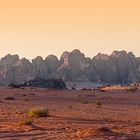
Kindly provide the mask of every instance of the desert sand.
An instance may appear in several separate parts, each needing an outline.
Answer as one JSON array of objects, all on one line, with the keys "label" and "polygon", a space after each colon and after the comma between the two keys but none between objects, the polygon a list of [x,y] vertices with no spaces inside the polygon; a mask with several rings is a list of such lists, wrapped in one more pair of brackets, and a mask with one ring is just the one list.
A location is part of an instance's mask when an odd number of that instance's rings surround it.
[{"label": "desert sand", "polygon": [[[0,88],[0,140],[122,140],[140,140],[140,92],[120,91],[109,91],[103,92],[88,90],[52,90],[32,88],[19,89],[17,88]],[[49,111],[49,117],[35,118],[30,116],[27,112],[28,108],[29,109],[33,107],[47,107]],[[31,125],[22,123],[29,121],[32,121]],[[6,100],[7,97],[11,97],[15,100]]]}]

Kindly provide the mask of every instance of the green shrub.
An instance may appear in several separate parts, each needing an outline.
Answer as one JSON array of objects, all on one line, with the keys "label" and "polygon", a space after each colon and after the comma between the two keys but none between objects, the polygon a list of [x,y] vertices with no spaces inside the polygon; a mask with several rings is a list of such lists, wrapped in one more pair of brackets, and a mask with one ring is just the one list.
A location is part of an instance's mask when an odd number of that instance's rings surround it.
[{"label": "green shrub", "polygon": [[41,117],[48,117],[49,113],[48,109],[43,107],[34,107],[36,108],[32,108],[28,110],[28,112],[29,116],[38,118]]}]

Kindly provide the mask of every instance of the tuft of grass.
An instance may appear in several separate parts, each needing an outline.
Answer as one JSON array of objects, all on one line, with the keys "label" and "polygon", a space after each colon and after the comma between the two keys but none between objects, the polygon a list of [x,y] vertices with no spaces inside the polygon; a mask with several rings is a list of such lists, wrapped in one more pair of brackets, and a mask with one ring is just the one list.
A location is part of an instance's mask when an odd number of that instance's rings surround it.
[{"label": "tuft of grass", "polygon": [[27,95],[25,94],[21,95],[24,97]]},{"label": "tuft of grass", "polygon": [[32,96],[37,94],[33,93],[30,93],[29,95],[33,95]]},{"label": "tuft of grass", "polygon": [[36,108],[32,108],[28,110],[28,114],[29,116],[37,118],[42,117],[48,117],[49,116],[49,112],[47,108],[43,107],[34,107]]},{"label": "tuft of grass", "polygon": [[29,99],[28,98],[24,98],[21,100],[25,101],[29,101]]},{"label": "tuft of grass", "polygon": [[88,104],[89,102],[88,101],[84,101],[83,104]]},{"label": "tuft of grass", "polygon": [[34,123],[33,122],[32,120],[26,120],[24,121],[19,123],[19,125],[25,125],[30,126]]},{"label": "tuft of grass", "polygon": [[97,108],[100,108],[102,105],[102,103],[98,101],[95,103],[95,104]]},{"label": "tuft of grass", "polygon": [[81,98],[81,95],[78,95],[79,98]]},{"label": "tuft of grass", "polygon": [[16,99],[13,97],[7,96],[9,97],[5,97],[4,100],[10,100],[14,101]]},{"label": "tuft of grass", "polygon": [[72,106],[68,106],[69,110],[70,109],[74,108]]}]

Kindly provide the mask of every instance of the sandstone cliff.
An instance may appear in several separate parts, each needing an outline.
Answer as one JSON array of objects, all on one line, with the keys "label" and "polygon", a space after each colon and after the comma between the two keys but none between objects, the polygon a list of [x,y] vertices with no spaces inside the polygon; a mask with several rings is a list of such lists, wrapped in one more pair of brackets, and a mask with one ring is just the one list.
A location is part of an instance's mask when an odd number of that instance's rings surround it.
[{"label": "sandstone cliff", "polygon": [[52,78],[60,78],[60,77],[67,81],[91,81],[96,82],[119,83],[127,83],[136,81],[140,82],[140,58],[136,57],[135,56],[132,52],[127,53],[126,51],[114,51],[111,55],[103,54],[100,53],[91,59],[92,58],[85,57],[85,55],[78,50],[77,49],[70,52],[64,52],[59,60],[56,56],[52,55],[47,56],[45,60],[41,57],[39,56],[34,59],[31,61],[25,58],[20,59],[18,55],[11,55],[9,54],[1,59],[0,62],[0,85],[7,85],[12,83],[15,84],[22,84],[35,78],[41,78],[45,79]]}]

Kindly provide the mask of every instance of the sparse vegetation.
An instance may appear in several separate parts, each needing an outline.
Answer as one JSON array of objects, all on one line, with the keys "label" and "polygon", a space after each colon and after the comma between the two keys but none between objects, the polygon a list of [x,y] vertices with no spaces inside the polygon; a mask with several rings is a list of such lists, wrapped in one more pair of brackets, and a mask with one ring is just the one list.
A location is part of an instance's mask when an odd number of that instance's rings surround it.
[{"label": "sparse vegetation", "polygon": [[25,101],[29,101],[29,99],[28,98],[24,98],[21,100]]},{"label": "sparse vegetation", "polygon": [[96,105],[102,105],[102,103],[100,102],[96,102]]},{"label": "sparse vegetation", "polygon": [[74,108],[72,106],[68,106],[69,110],[70,109]]},{"label": "sparse vegetation", "polygon": [[14,97],[8,96],[9,97],[5,97],[4,100],[10,100],[14,101],[16,99]]},{"label": "sparse vegetation", "polygon": [[84,101],[83,104],[88,104],[89,102],[88,101]]},{"label": "sparse vegetation", "polygon": [[30,95],[35,95],[35,93],[31,93]]},{"label": "sparse vegetation", "polygon": [[41,117],[48,117],[49,113],[48,109],[44,107],[34,107],[36,108],[32,108],[28,110],[28,112],[29,116],[38,118]]},{"label": "sparse vegetation", "polygon": [[97,108],[100,108],[102,105],[102,103],[98,101],[95,103],[95,104]]},{"label": "sparse vegetation", "polygon": [[25,94],[21,95],[24,97],[27,95]]},{"label": "sparse vegetation", "polygon": [[81,98],[81,95],[78,95],[79,98]]},{"label": "sparse vegetation", "polygon": [[[139,104],[139,100],[140,96],[139,92],[135,94],[131,92],[126,94],[126,92],[121,90],[108,92],[106,94],[102,94],[98,92],[93,93],[88,91],[89,92],[82,92],[79,90],[75,91],[67,90],[62,91],[56,90],[38,89],[38,92],[31,92],[37,94],[34,96],[30,96],[31,91],[28,87],[23,91],[22,89],[18,89],[4,88],[1,87],[0,100],[3,103],[0,103],[0,117],[1,137],[6,138],[13,139],[28,139],[28,137],[31,139],[60,139],[94,139],[107,138],[105,139],[114,138],[119,139],[132,137],[133,139],[138,137],[139,131],[139,126],[135,126],[135,132],[131,122],[139,122],[140,118],[139,106],[134,104]],[[7,101],[3,99],[9,96],[14,97],[16,101]],[[128,123],[126,127],[121,128],[120,122],[124,123]],[[77,97],[81,94],[81,98]],[[26,97],[21,95],[26,94]],[[112,121],[108,121],[106,124],[107,119]],[[57,132],[54,135],[53,131]],[[135,115],[132,116],[130,112]],[[117,120],[121,121],[118,123]],[[26,103],[25,101],[29,99]],[[117,102],[117,107],[115,106]],[[48,132],[50,129],[50,133]]]},{"label": "sparse vegetation", "polygon": [[34,123],[33,122],[32,120],[26,120],[24,121],[19,123],[19,125],[26,125],[30,126]]}]

